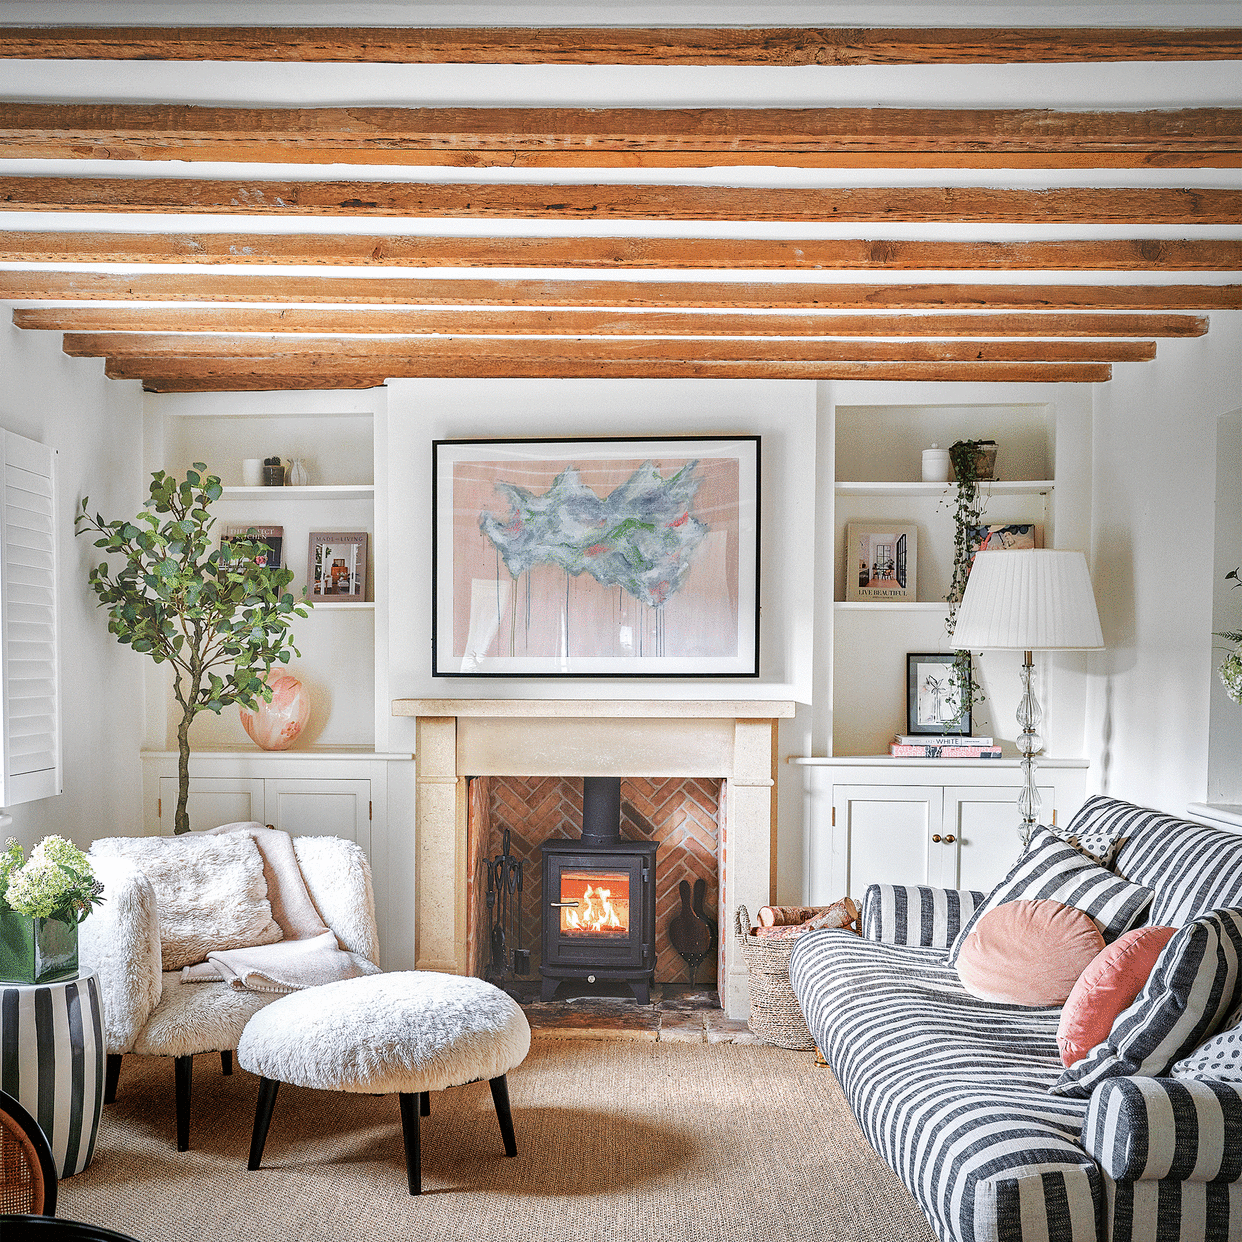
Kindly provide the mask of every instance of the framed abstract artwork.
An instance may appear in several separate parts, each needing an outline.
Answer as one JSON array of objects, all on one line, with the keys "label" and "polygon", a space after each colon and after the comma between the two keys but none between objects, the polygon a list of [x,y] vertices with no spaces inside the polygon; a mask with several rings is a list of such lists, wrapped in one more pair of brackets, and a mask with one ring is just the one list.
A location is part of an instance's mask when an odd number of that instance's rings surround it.
[{"label": "framed abstract artwork", "polygon": [[907,653],[907,734],[971,735],[972,715],[970,708],[962,709],[962,687],[971,681],[971,658],[969,653],[940,652],[936,653]]},{"label": "framed abstract artwork", "polygon": [[758,676],[760,436],[638,439],[441,440],[433,442],[433,616],[432,671],[434,676]]}]

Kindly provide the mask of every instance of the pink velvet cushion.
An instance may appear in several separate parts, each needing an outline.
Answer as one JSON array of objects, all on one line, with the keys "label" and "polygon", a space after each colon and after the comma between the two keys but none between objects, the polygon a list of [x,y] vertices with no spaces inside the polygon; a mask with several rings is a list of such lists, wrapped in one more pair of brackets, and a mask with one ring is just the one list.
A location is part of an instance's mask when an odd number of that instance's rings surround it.
[{"label": "pink velvet cushion", "polygon": [[1104,946],[1103,938],[1094,920],[1081,910],[1051,899],[1022,899],[1001,904],[983,916],[968,936],[955,963],[965,991],[986,1000],[1032,1007],[1062,1005],[1083,971]]},{"label": "pink velvet cushion", "polygon": [[1098,954],[1079,977],[1062,1011],[1057,1038],[1063,1064],[1068,1067],[1080,1060],[1093,1048],[1107,1038],[1117,1017],[1131,1005],[1145,985],[1158,957],[1177,929],[1171,927],[1149,926],[1128,931]]}]

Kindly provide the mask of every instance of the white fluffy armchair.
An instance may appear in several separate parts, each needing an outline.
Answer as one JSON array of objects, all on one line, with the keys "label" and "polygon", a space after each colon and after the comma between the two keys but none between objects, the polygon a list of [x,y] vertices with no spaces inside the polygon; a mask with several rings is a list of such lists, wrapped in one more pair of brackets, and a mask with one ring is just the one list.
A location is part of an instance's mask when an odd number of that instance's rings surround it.
[{"label": "white fluffy armchair", "polygon": [[[180,970],[163,972],[158,900],[150,882],[132,861],[91,853],[92,865],[105,887],[105,900],[80,927],[79,953],[82,967],[100,972],[107,1060],[104,1102],[114,1101],[124,1053],[174,1057],[178,1150],[187,1151],[193,1055],[197,1053],[220,1052],[224,1073],[232,1073],[232,1055],[247,1021],[264,1006],[279,998],[279,993],[234,990],[227,982],[183,983]],[[335,933],[342,948],[378,965],[378,942],[370,868],[363,850],[354,843],[331,837],[303,837],[293,840],[296,859],[309,894],[324,923]]]}]

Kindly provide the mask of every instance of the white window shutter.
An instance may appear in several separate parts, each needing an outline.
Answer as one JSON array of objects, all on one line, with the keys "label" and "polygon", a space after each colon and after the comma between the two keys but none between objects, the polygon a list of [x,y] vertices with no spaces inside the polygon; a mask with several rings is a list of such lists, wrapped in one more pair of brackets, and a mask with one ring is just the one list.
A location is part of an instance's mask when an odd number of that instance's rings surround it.
[{"label": "white window shutter", "polygon": [[0,431],[3,459],[2,496],[0,500],[0,680],[3,692],[0,767],[0,805],[6,807],[62,793],[61,725],[59,703],[55,454],[53,449],[7,431]]}]

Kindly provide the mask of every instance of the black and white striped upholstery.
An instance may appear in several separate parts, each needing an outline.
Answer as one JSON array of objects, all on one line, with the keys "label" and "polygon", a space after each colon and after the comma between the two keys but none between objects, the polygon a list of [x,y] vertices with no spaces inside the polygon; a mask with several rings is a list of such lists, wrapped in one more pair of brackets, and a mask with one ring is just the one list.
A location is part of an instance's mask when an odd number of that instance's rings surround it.
[{"label": "black and white striped upholstery", "polygon": [[1055,1039],[1059,1011],[993,1004],[966,995],[943,951],[874,943],[835,931],[804,936],[791,955],[790,976],[812,1034],[833,1069],[867,1138],[915,1196],[942,1242],[1016,1241],[1094,1242],[1104,1195],[1099,1167],[1082,1149],[1080,1137],[1087,1101],[1053,1097],[1047,1090],[1062,1070]]},{"label": "black and white striped upholstery", "polygon": [[985,893],[972,890],[952,890],[927,886],[871,884],[864,893],[861,915],[861,934],[866,939],[885,943],[919,947],[947,948],[955,939],[964,923],[985,898]]},{"label": "black and white striped upholstery", "polygon": [[1179,927],[1208,910],[1242,905],[1242,837],[1111,798],[1098,796],[1088,799],[1070,823],[1067,831],[1096,835],[1114,835],[1123,842],[1113,867],[1118,875],[1157,891],[1146,921],[1154,925]]},{"label": "black and white striped upholstery", "polygon": [[1226,909],[1209,913],[1180,929],[1166,946],[1137,1000],[1117,1018],[1108,1037],[1065,1071],[1052,1089],[1057,1094],[1088,1097],[1103,1080],[1121,1075],[1163,1076],[1179,1058],[1206,1041],[1237,1006],[1242,985],[1242,909]]},{"label": "black and white striped upholstery", "polygon": [[1081,909],[1095,921],[1107,944],[1139,923],[1152,898],[1151,889],[1130,883],[1099,866],[1040,825],[1032,831],[1027,847],[1008,874],[964,924],[950,952],[950,960],[955,963],[969,934],[983,915],[1003,904],[1017,900],[1051,899]]},{"label": "black and white striped upholstery", "polygon": [[1205,1080],[1162,1077],[1119,1077],[1103,1082],[1091,1097],[1083,1127],[1083,1146],[1113,1180],[1235,1181],[1242,1177],[1242,1084]]}]

